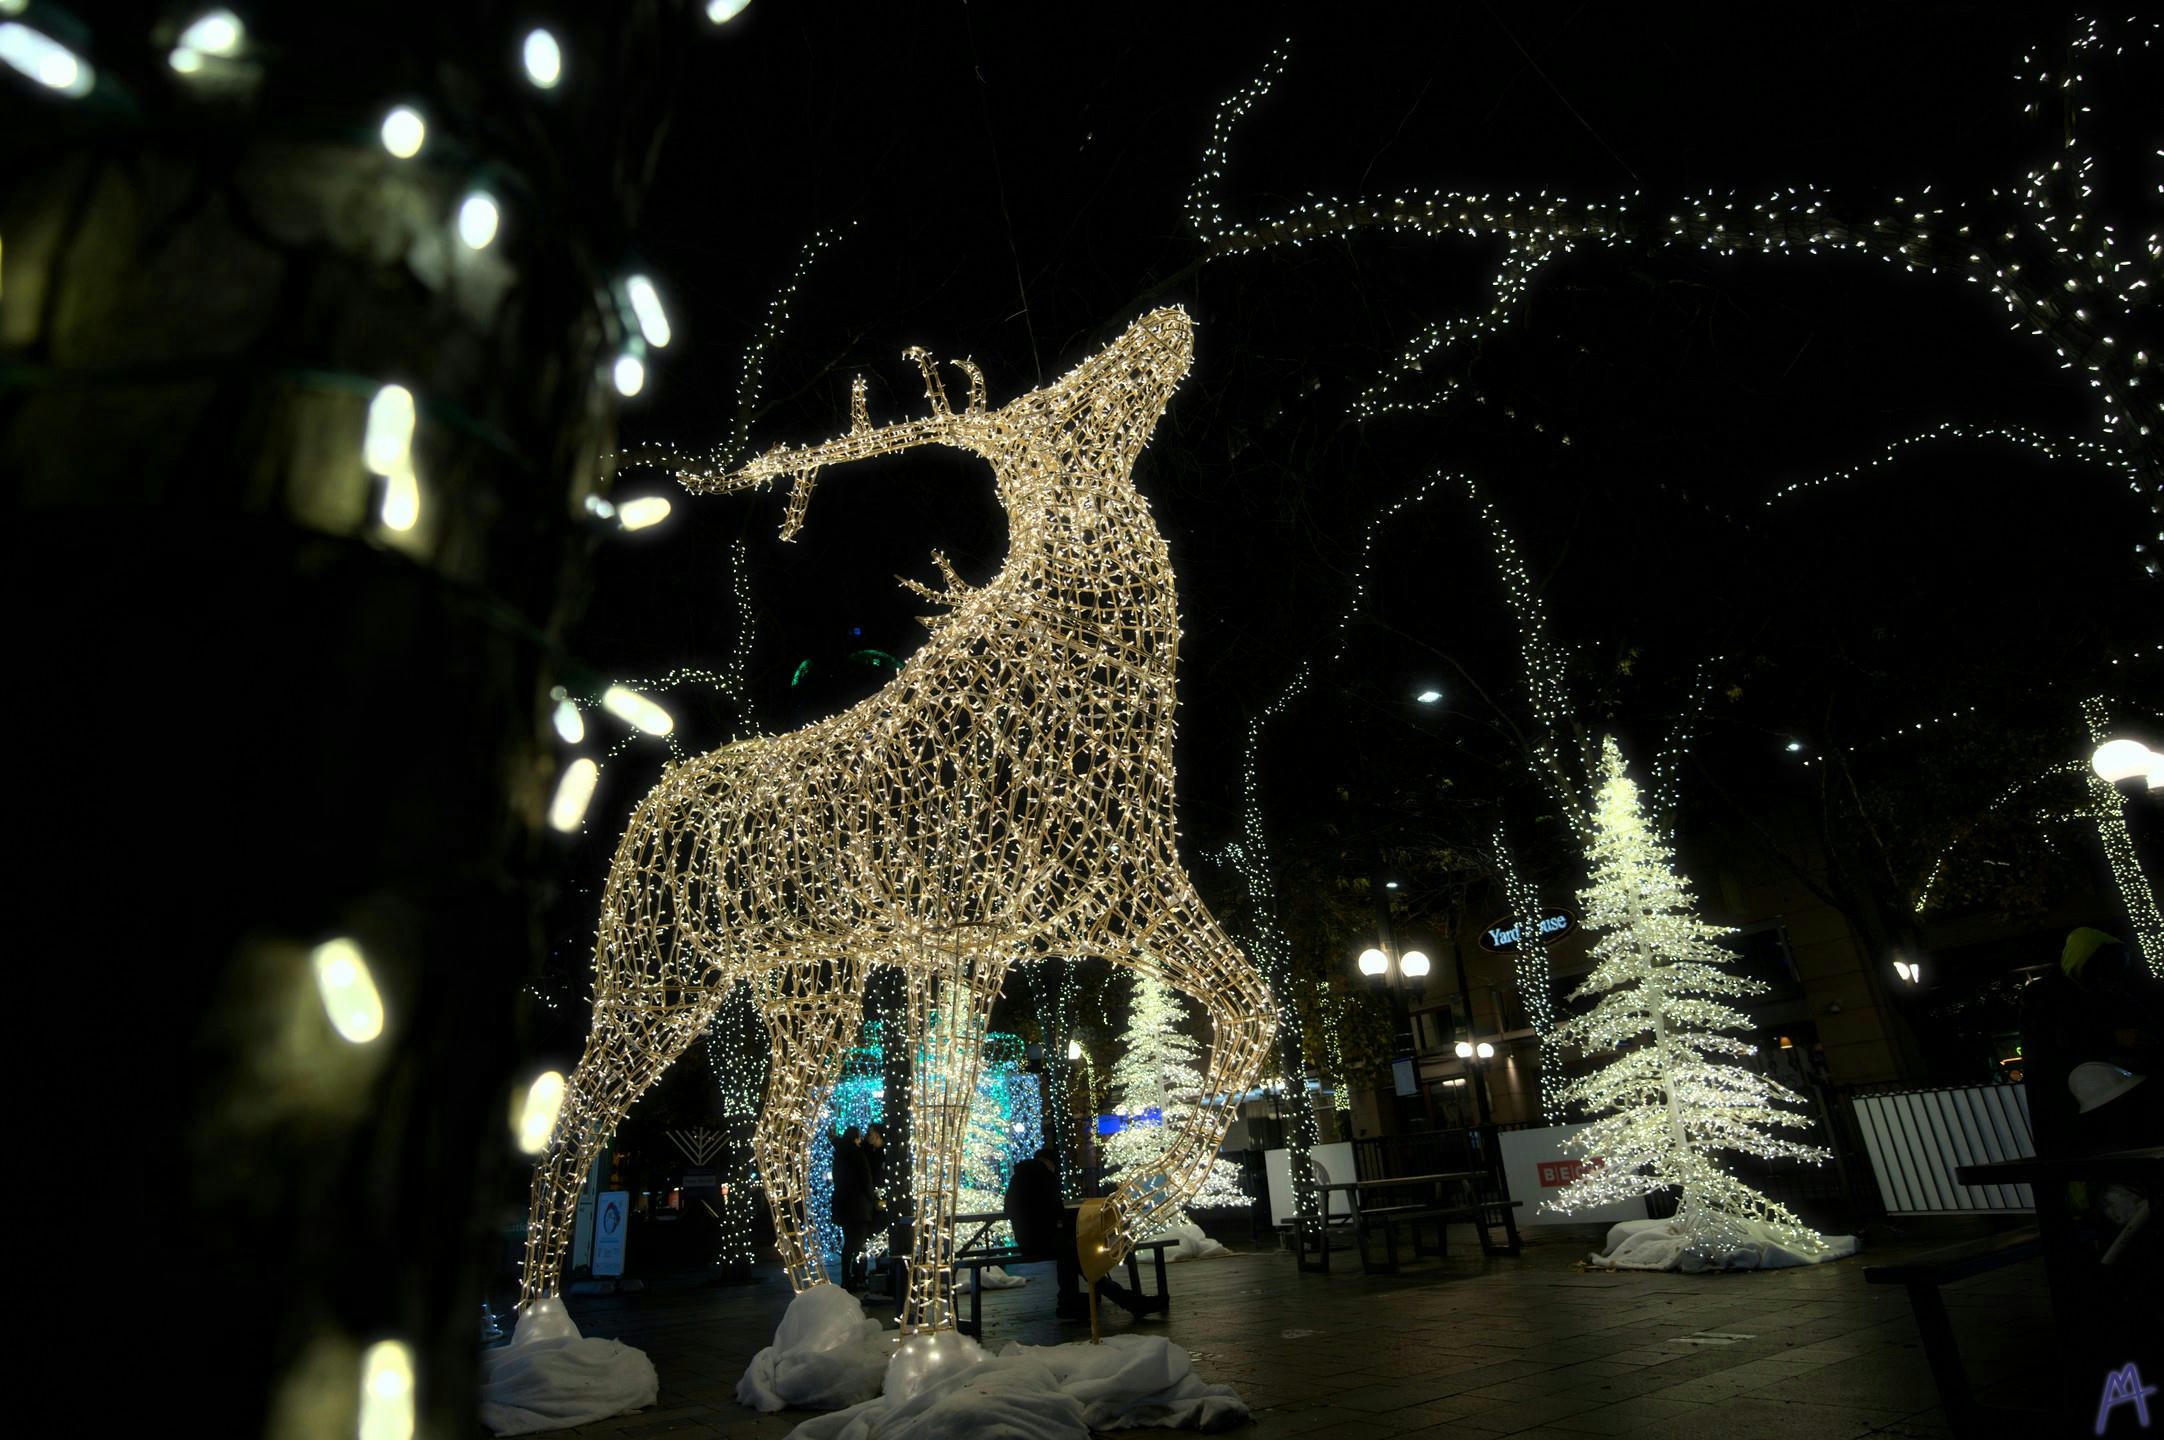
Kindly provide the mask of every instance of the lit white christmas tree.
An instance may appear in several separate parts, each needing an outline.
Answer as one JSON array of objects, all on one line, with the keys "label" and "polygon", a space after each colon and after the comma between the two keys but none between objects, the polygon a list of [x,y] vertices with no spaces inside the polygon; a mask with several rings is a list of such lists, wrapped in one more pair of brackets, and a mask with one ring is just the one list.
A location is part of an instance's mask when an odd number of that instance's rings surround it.
[{"label": "lit white christmas tree", "polygon": [[1826,1238],[1731,1174],[1719,1159],[1723,1150],[1766,1157],[1824,1160],[1825,1150],[1779,1136],[1775,1126],[1804,1126],[1803,1097],[1742,1064],[1757,1048],[1727,1032],[1750,1029],[1750,1019],[1728,1002],[1767,988],[1720,968],[1733,957],[1714,942],[1728,931],[1697,918],[1669,851],[1645,824],[1617,743],[1606,740],[1587,887],[1580,895],[1587,925],[1601,934],[1591,953],[1597,965],[1573,998],[1600,996],[1593,1009],[1557,1027],[1557,1038],[1592,1052],[1618,1052],[1603,1068],[1566,1086],[1562,1100],[1582,1105],[1595,1120],[1569,1142],[1570,1148],[1598,1161],[1558,1193],[1549,1208],[1568,1213],[1674,1186],[1681,1196],[1674,1220],[1630,1222],[1606,1262],[1637,1268],[1745,1268],[1814,1262],[1854,1252],[1854,1237]]},{"label": "lit white christmas tree", "polygon": [[[1112,1067],[1110,1086],[1114,1109],[1124,1122],[1121,1130],[1104,1140],[1101,1150],[1106,1168],[1116,1175],[1133,1165],[1150,1163],[1164,1151],[1169,1137],[1179,1133],[1193,1110],[1203,1079],[1196,1063],[1201,1047],[1179,1028],[1189,1013],[1180,995],[1153,976],[1136,973],[1122,1052]],[[1212,1162],[1203,1184],[1187,1203],[1198,1208],[1249,1204],[1240,1184],[1240,1168],[1220,1157]],[[1184,1211],[1175,1218],[1174,1224],[1192,1224]]]}]

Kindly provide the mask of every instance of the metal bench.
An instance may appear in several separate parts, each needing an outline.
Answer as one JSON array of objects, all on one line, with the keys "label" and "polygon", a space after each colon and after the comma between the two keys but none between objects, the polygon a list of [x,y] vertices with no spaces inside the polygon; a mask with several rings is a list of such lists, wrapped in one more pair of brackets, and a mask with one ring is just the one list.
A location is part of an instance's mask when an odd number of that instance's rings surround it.
[{"label": "metal bench", "polygon": [[1872,1284],[1899,1284],[1906,1287],[1924,1349],[1949,1424],[1957,1436],[1981,1432],[1974,1428],[1979,1418],[1940,1291],[1943,1285],[2042,1254],[2043,1245],[2039,1229],[2031,1226],[1920,1254],[1899,1263],[1865,1267],[1865,1280]]},{"label": "metal bench", "polygon": [[[1006,1246],[974,1250],[955,1259],[952,1268],[958,1281],[964,1271],[968,1272],[969,1313],[967,1320],[956,1319],[956,1329],[963,1334],[982,1340],[981,1289],[978,1272],[989,1266],[1056,1261],[1057,1257],[1048,1252],[1025,1251],[1018,1247]],[[1164,1313],[1169,1313],[1168,1273],[1165,1252],[1180,1243],[1172,1238],[1140,1242],[1128,1254],[1125,1261],[1130,1287],[1139,1295],[1150,1294],[1142,1286],[1140,1258],[1145,1251],[1151,1254],[1154,1263],[1156,1295],[1164,1298]]]},{"label": "metal bench", "polygon": [[[1355,1229],[1364,1269],[1370,1273],[1395,1273],[1399,1267],[1397,1232],[1400,1225],[1410,1225],[1413,1243],[1412,1258],[1447,1256],[1447,1233],[1450,1222],[1467,1219],[1474,1223],[1483,1255],[1518,1255],[1521,1249],[1513,1211],[1523,1203],[1493,1198],[1461,1203],[1416,1204],[1363,1208]],[[1377,1263],[1369,1250],[1370,1236],[1380,1233],[1386,1258]],[[1435,1238],[1432,1250],[1423,1240],[1423,1227],[1432,1224]],[[1497,1244],[1492,1231],[1501,1227],[1507,1239]]]}]

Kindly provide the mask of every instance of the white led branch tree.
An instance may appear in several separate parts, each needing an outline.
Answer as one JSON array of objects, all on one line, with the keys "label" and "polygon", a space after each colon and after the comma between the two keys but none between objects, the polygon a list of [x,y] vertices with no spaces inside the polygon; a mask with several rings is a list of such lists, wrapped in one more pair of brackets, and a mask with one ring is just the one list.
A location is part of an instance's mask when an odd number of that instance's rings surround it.
[{"label": "white led branch tree", "polygon": [[1580,898],[1588,926],[1602,933],[1592,951],[1596,967],[1573,998],[1600,997],[1591,1010],[1558,1026],[1555,1037],[1616,1058],[1565,1088],[1564,1102],[1580,1104],[1596,1118],[1570,1145],[1594,1161],[1550,1203],[1565,1214],[1672,1187],[1680,1193],[1675,1220],[1644,1222],[1608,1259],[1631,1268],[1743,1268],[1813,1262],[1854,1252],[1854,1237],[1829,1240],[1736,1177],[1722,1162],[1722,1152],[1819,1161],[1826,1151],[1776,1134],[1776,1127],[1803,1127],[1803,1097],[1742,1064],[1756,1048],[1731,1034],[1752,1024],[1731,1002],[1767,988],[1721,968],[1734,957],[1714,943],[1725,931],[1698,918],[1667,847],[1656,839],[1640,813],[1637,792],[1614,739],[1606,740],[1589,860],[1592,874]]}]

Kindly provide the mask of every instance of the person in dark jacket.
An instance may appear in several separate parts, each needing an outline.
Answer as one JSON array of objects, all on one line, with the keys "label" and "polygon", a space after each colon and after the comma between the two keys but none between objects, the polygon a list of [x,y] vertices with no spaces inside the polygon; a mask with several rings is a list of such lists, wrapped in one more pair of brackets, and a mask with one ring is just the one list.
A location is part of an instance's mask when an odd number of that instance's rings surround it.
[{"label": "person in dark jacket", "polygon": [[[1018,1247],[1034,1255],[1049,1255],[1055,1262],[1058,1280],[1055,1314],[1062,1319],[1087,1319],[1087,1295],[1081,1290],[1075,1212],[1065,1207],[1054,1152],[1047,1146],[1017,1166],[1004,1197],[1004,1209]],[[1108,1277],[1098,1281],[1098,1291],[1139,1318],[1166,1309],[1165,1296],[1143,1297]]]},{"label": "person in dark jacket", "polygon": [[872,1165],[864,1150],[862,1132],[853,1125],[835,1142],[829,1219],[842,1231],[841,1286],[852,1293],[861,1293],[865,1285],[867,1266],[864,1249],[873,1227],[876,1205]]}]

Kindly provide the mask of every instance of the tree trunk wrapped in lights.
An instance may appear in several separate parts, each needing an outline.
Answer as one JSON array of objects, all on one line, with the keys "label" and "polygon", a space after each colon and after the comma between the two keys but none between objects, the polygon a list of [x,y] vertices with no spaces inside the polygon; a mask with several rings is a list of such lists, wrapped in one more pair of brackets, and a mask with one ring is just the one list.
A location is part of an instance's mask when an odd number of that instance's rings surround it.
[{"label": "tree trunk wrapped in lights", "polygon": [[1721,1152],[1820,1161],[1828,1152],[1775,1134],[1775,1127],[1806,1127],[1802,1096],[1737,1062],[1756,1053],[1755,1047],[1727,1032],[1750,1028],[1750,1019],[1728,1002],[1767,988],[1720,968],[1733,957],[1714,942],[1727,932],[1696,917],[1669,850],[1650,832],[1615,740],[1606,740],[1590,853],[1591,878],[1580,897],[1588,926],[1602,933],[1591,951],[1596,967],[1573,997],[1600,996],[1593,1009],[1557,1027],[1557,1039],[1618,1057],[1567,1087],[1563,1097],[1597,1117],[1568,1144],[1595,1162],[1556,1195],[1550,1208],[1566,1213],[1673,1187],[1681,1193],[1673,1222],[1643,1222],[1609,1261],[1637,1268],[1743,1268],[1821,1260],[1854,1251],[1854,1238],[1830,1241],[1728,1171]]}]

